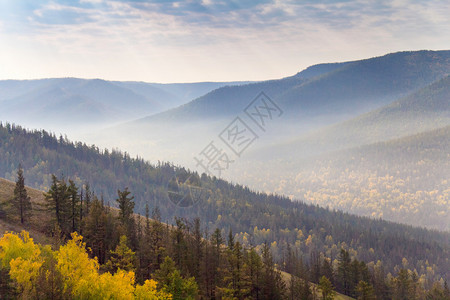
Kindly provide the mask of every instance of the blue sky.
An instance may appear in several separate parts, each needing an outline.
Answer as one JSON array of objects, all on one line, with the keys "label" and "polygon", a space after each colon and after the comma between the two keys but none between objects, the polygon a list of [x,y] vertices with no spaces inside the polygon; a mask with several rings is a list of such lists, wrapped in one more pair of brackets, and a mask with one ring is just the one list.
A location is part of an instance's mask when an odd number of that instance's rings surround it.
[{"label": "blue sky", "polygon": [[23,79],[57,77],[101,78],[115,80],[135,80],[157,82],[175,82],[253,80],[278,78],[291,75],[312,64],[358,59],[382,55],[390,52],[425,49],[450,49],[450,1],[372,1],[368,0],[320,1],[307,0],[291,1],[274,0],[258,1],[243,0],[237,1],[195,0],[191,1],[95,0],[36,1],[32,0],[0,0],[0,79]]}]

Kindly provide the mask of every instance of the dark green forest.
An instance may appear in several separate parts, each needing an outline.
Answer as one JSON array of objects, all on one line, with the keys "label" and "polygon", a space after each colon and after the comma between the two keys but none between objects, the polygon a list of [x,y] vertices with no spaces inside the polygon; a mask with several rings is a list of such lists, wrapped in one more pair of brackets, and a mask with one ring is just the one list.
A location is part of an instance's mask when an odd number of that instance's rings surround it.
[{"label": "dark green forest", "polygon": [[[246,249],[251,249],[267,258],[269,252],[274,266],[315,283],[319,283],[324,275],[338,291],[355,297],[357,288],[361,289],[373,287],[379,299],[415,299],[408,296],[401,298],[399,291],[408,285],[407,292],[424,298],[427,290],[433,290],[436,282],[443,288],[445,281],[449,279],[450,262],[449,234],[352,215],[290,200],[284,197],[259,193],[242,186],[188,171],[183,168],[160,162],[152,164],[139,158],[132,158],[124,152],[103,150],[80,143],[74,143],[45,131],[28,131],[18,126],[8,124],[0,126],[0,175],[15,181],[19,163],[23,166],[27,185],[50,192],[64,182],[79,194],[86,195],[86,187],[99,198],[100,211],[109,211],[109,206],[119,207],[117,189],[128,190],[134,195],[132,211],[143,215],[154,210],[157,218],[172,225],[164,225],[188,235],[194,232],[209,240],[213,234],[220,235],[225,240],[227,236],[229,252],[235,254],[231,261],[252,255]],[[182,207],[175,205],[168,197],[168,186],[175,174],[190,183],[201,187],[202,192],[195,195],[192,207]],[[130,249],[139,253],[139,243],[142,238],[143,225],[123,226],[123,217],[118,219],[122,224],[121,229],[109,231],[117,236],[107,239],[110,245],[96,255],[102,264],[110,260],[109,254],[119,243],[119,232],[128,237]],[[202,293],[208,293],[207,285],[194,268],[188,265],[184,266],[180,257],[172,253],[172,258],[183,275],[195,277]],[[72,227],[65,223],[68,219],[56,219],[64,235],[75,229],[72,215]],[[232,279],[233,295],[243,287]],[[86,230],[88,244],[92,243]],[[292,282],[291,287],[302,288]],[[221,272],[223,282],[227,276]],[[108,221],[108,213],[104,215]],[[203,274],[204,278],[212,278]]]}]

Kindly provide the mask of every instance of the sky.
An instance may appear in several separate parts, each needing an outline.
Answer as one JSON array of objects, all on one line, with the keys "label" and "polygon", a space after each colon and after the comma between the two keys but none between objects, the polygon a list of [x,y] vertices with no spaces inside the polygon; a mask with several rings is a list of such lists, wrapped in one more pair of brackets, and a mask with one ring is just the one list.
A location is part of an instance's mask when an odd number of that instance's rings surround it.
[{"label": "sky", "polygon": [[304,0],[293,1],[273,0],[256,1],[246,0],[194,0],[190,1],[134,0],[0,0],[0,79],[28,79],[60,77],[100,78],[110,80],[160,82],[181,82],[259,80],[279,78],[292,75],[313,64],[361,59],[399,51],[428,49],[433,50],[450,49],[450,0],[413,1],[329,0],[324,1]]}]

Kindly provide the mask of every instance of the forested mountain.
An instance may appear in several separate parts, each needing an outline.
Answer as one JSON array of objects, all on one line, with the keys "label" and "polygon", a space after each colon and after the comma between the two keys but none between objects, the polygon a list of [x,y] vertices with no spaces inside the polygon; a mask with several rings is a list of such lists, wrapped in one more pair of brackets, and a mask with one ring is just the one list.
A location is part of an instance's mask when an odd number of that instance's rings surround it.
[{"label": "forested mountain", "polygon": [[286,110],[287,118],[295,120],[307,116],[335,114],[340,113],[348,116],[372,108],[385,104],[400,96],[430,84],[448,74],[450,67],[450,51],[419,51],[415,52],[400,52],[374,58],[337,64],[327,64],[310,67],[294,76],[281,79],[247,84],[242,86],[226,87],[215,90],[178,108],[138,121],[140,125],[147,121],[151,124],[153,120],[163,119],[170,120],[186,120],[194,118],[217,118],[223,116],[232,116],[243,110],[256,95],[263,91]]},{"label": "forested mountain", "polygon": [[258,151],[262,153],[267,152],[267,156],[275,152],[282,156],[295,157],[316,155],[321,153],[358,146],[405,136],[450,125],[450,76],[447,76],[409,95],[383,107],[341,123],[320,129],[307,134],[302,137],[288,143],[274,146]]},{"label": "forested mountain", "polygon": [[[423,164],[420,170],[428,176],[426,188],[413,182],[408,174],[402,170],[415,170],[412,166],[421,160],[411,160],[408,166],[388,163],[382,174],[375,175],[367,171],[363,174],[359,171],[352,176],[339,173],[346,169],[344,165],[328,164],[333,158],[335,151],[343,150],[404,137],[444,127],[450,125],[450,77],[449,51],[420,51],[396,53],[361,61],[313,66],[289,78],[232,87],[221,88],[180,107],[105,131],[94,141],[110,147],[118,146],[142,157],[169,160],[203,172],[194,159],[211,140],[221,142],[217,137],[236,116],[241,117],[246,124],[254,129],[259,138],[239,157],[231,157],[235,162],[221,175],[225,178],[245,184],[256,190],[274,192],[298,199],[367,216],[382,217],[389,220],[448,230],[447,216],[431,217],[430,212],[441,212],[447,201],[441,190],[445,187],[445,164],[433,162]],[[269,125],[264,133],[242,111],[260,91],[265,91],[284,112],[281,116],[267,121]],[[372,197],[369,192],[372,188],[360,187],[358,181],[376,177],[378,197]],[[340,177],[339,184],[334,179],[314,178],[317,173]],[[393,188],[397,180],[404,182],[400,192],[395,192],[395,196],[387,194],[397,190]],[[216,143],[221,150],[230,152],[226,143]],[[315,161],[316,169],[309,168],[309,161]],[[426,152],[421,152],[423,159],[427,163]],[[371,165],[377,165],[376,157],[372,159]],[[325,186],[334,182],[333,188]],[[367,108],[371,111],[359,114]],[[318,180],[324,184],[318,186]],[[399,204],[406,207],[398,208]]]},{"label": "forested mountain", "polygon": [[[450,227],[448,178],[450,178],[450,126],[441,128],[393,140],[310,156],[306,158],[292,159],[289,163],[279,160],[268,161],[263,159],[258,164],[255,160],[247,164],[243,161],[243,167],[254,168],[256,176],[249,178],[249,182],[255,182],[269,191],[287,194],[294,198],[300,199],[323,206],[327,206],[358,214],[414,225],[419,225],[448,231]],[[278,172],[274,169],[279,168],[283,172]]]},{"label": "forested mountain", "polygon": [[[158,208],[152,211],[151,220],[148,206],[145,217],[133,214],[133,198],[126,189],[118,192],[119,209],[112,209],[88,189],[79,191],[72,181],[67,182],[54,176],[51,189],[45,193],[23,186],[19,187],[19,178],[16,183],[0,178],[0,256],[0,299],[143,299],[178,300],[206,298],[211,299],[227,299],[231,297],[261,299],[287,299],[289,294],[287,284],[276,267],[267,244],[260,255],[253,249],[245,249],[231,237],[226,241],[217,228],[212,235],[205,235],[198,219],[191,221],[176,219],[176,226],[160,223]],[[16,205],[18,190],[29,195],[30,207],[26,209],[27,219],[20,221],[21,210]],[[307,277],[295,281],[301,284],[310,296],[313,291]]]},{"label": "forested mountain", "polygon": [[[87,140],[105,147],[118,147],[150,159],[155,157],[159,159],[168,160],[194,168],[195,164],[192,157],[198,153],[228,125],[238,115],[250,126],[254,125],[243,111],[255,98],[262,91],[274,101],[283,112],[279,117],[270,120],[269,130],[263,131],[254,127],[255,132],[260,138],[251,148],[258,157],[265,147],[269,147],[268,155],[272,157],[274,153],[283,160],[291,160],[296,157],[371,143],[445,126],[448,118],[445,107],[441,105],[444,111],[430,111],[425,107],[431,103],[421,102],[423,111],[408,114],[392,107],[382,108],[396,101],[404,103],[404,107],[415,101],[421,101],[422,96],[439,100],[441,104],[447,100],[448,88],[448,78],[444,79],[450,73],[450,51],[418,51],[394,53],[379,57],[345,63],[327,64],[313,66],[293,76],[281,79],[220,88],[179,107],[155,115],[117,126],[93,135]],[[263,188],[240,176],[232,179],[239,181],[245,180],[257,189]],[[243,170],[237,164],[235,174],[244,174]],[[250,159],[255,155],[245,153]],[[252,172],[248,167],[245,172]]]},{"label": "forested mountain", "polygon": [[[450,134],[448,130],[450,123],[450,78],[448,76],[412,94],[379,109],[342,123],[318,130],[288,143],[275,145],[249,152],[248,159],[241,162],[240,168],[255,171],[242,177],[237,170],[232,170],[231,176],[239,177],[240,181],[268,192],[282,193],[314,203],[368,216],[381,217],[393,221],[424,226],[446,230],[450,229],[448,210],[449,205],[448,184],[447,180],[450,176],[448,162]],[[378,154],[373,156],[374,148]]]},{"label": "forested mountain", "polygon": [[[143,214],[147,203],[151,209],[158,207],[161,213],[162,220],[172,221],[174,216],[190,219],[200,216],[203,227],[210,229],[219,228],[224,236],[231,229],[235,234],[233,238],[246,248],[254,246],[259,250],[267,241],[276,260],[281,261],[288,245],[308,262],[320,253],[334,261],[339,255],[341,248],[347,249],[352,257],[366,262],[373,268],[379,259],[385,271],[394,274],[407,262],[409,270],[416,270],[418,276],[425,282],[432,282],[441,278],[448,279],[450,267],[449,257],[450,253],[449,234],[350,215],[339,211],[333,211],[300,202],[294,202],[284,197],[254,192],[245,187],[214,178],[189,172],[181,168],[176,168],[168,164],[152,165],[141,159],[133,159],[128,155],[117,152],[100,151],[94,146],[87,146],[80,143],[75,144],[60,137],[59,139],[43,131],[30,132],[7,124],[0,128],[0,167],[1,175],[9,179],[14,179],[18,164],[22,164],[29,185],[45,190],[52,184],[52,173],[73,180],[77,186],[82,186],[85,182],[89,182],[92,190],[103,198],[105,203],[114,204],[117,189],[128,187],[135,197],[135,211]],[[186,207],[168,196],[174,175],[189,186],[197,186],[201,192],[189,195],[192,206]],[[312,281],[319,280],[316,275]]]}]

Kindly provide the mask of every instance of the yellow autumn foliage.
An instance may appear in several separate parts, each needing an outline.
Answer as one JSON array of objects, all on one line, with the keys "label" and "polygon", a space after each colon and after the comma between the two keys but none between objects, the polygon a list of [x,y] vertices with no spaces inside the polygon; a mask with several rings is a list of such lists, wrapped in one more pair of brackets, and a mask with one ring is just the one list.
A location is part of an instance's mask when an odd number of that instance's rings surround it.
[{"label": "yellow autumn foliage", "polygon": [[[154,300],[158,299],[171,300],[173,295],[156,289],[158,283],[153,280],[148,280],[142,285],[135,285],[135,272],[128,272],[120,269],[115,273],[99,273],[99,265],[96,258],[90,259],[86,250],[86,246],[79,234],[73,232],[72,239],[56,251],[52,251],[49,246],[45,246],[45,252],[50,254],[56,261],[56,269],[62,280],[62,289],[65,294],[70,295],[75,299],[147,299]],[[35,243],[24,230],[21,234],[5,233],[0,240],[0,268],[8,270],[11,278],[16,284],[23,298],[33,298],[37,288],[37,279],[44,266],[45,256],[41,255],[43,247]],[[43,270],[47,275],[50,270]]]}]

